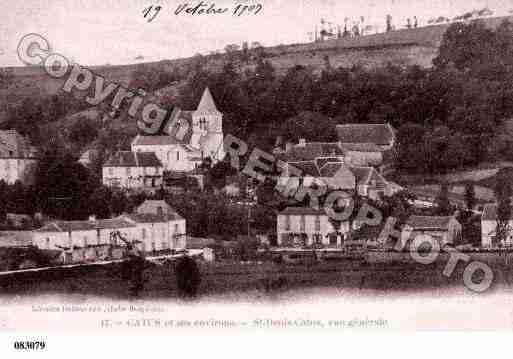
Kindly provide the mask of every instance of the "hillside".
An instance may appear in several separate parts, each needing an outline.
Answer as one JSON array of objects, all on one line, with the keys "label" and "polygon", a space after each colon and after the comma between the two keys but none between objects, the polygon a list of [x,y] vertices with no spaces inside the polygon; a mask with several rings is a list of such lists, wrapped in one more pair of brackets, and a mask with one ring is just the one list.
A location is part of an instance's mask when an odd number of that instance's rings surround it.
[{"label": "hillside", "polygon": [[[346,38],[314,43],[305,43],[273,46],[263,48],[265,55],[279,72],[299,64],[319,69],[325,65],[325,55],[329,56],[331,65],[335,67],[341,66],[348,67],[359,64],[371,67],[385,64],[391,62],[398,64],[411,65],[415,64],[424,67],[430,67],[432,59],[436,56],[439,44],[449,24],[439,24],[413,29],[405,29],[384,33],[368,35],[355,38]],[[21,96],[52,94],[56,93],[63,81],[49,78],[40,67],[12,67],[16,83],[7,90],[0,90],[0,102],[17,100]],[[111,80],[125,85],[129,83],[135,70],[140,66],[169,70],[186,66],[192,62],[195,57],[190,57],[139,64],[94,66],[90,67],[97,73]],[[219,68],[226,61],[227,55],[223,54],[203,56],[209,68]],[[505,19],[513,19],[513,16],[474,20],[482,23],[491,28],[495,28]],[[250,66],[254,65],[251,58],[242,66]]]}]

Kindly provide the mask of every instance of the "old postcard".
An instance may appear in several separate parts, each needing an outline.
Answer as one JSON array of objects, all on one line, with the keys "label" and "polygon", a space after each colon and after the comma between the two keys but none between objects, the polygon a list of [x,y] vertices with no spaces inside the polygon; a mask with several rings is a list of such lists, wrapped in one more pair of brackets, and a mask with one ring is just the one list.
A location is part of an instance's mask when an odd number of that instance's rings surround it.
[{"label": "old postcard", "polygon": [[[512,288],[513,269],[513,0],[340,0],[197,0],[89,0],[28,0],[14,3],[3,0],[0,15],[0,333],[36,331],[115,333],[304,332],[335,333],[443,330],[511,330],[513,326]],[[10,345],[17,351],[45,351],[46,340],[20,338]]]}]

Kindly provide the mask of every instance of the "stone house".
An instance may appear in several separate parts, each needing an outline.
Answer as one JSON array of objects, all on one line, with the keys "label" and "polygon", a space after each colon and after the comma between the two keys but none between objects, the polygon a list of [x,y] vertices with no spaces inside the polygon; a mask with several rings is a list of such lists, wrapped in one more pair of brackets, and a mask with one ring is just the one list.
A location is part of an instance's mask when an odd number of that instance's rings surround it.
[{"label": "stone house", "polygon": [[336,228],[322,208],[318,209],[306,207],[288,207],[277,214],[277,245],[283,247],[323,246],[341,247],[348,236],[350,228],[349,222],[340,223],[340,228]]},{"label": "stone house", "polygon": [[[488,204],[484,206],[482,215],[481,220],[481,243],[482,247],[489,248],[493,247],[494,239],[497,234],[496,232],[498,224],[497,208],[497,204]],[[511,216],[508,222],[508,229],[506,238],[500,244],[504,246],[513,246],[513,216]]]},{"label": "stone house", "polygon": [[401,236],[401,241],[403,245],[403,248],[407,248],[407,244],[413,240],[418,236],[425,236],[425,238],[431,238],[437,241],[441,247],[446,244],[457,245],[461,238],[462,226],[454,216],[423,216],[411,215],[408,219],[402,229]]},{"label": "stone house", "polygon": [[30,142],[27,138],[22,136],[15,130],[0,130],[0,180],[4,180],[7,184],[13,184],[17,181],[20,181],[24,184],[28,185],[33,184],[37,167],[38,161],[35,147],[31,146]]},{"label": "stone house", "polygon": [[[304,161],[302,162],[291,162],[287,163],[283,172],[278,179],[278,184],[282,186],[301,185],[305,187],[310,188],[317,186],[324,186],[331,190],[341,190],[350,193],[356,193],[361,196],[375,200],[380,200],[387,196],[390,196],[400,190],[400,187],[387,181],[375,168],[366,166],[348,166],[341,162],[326,162],[319,168],[316,161]],[[293,180],[294,176],[298,180]],[[299,170],[300,175],[297,174]]]},{"label": "stone house", "polygon": [[141,152],[119,151],[111,156],[103,165],[102,172],[103,184],[108,186],[125,188],[130,189],[156,188],[162,186],[163,176],[163,165],[153,152]]},{"label": "stone house", "polygon": [[340,146],[346,153],[347,161],[357,166],[371,166],[376,168],[382,173],[390,172],[393,162],[393,157],[392,155],[396,141],[396,137],[395,130],[387,123],[385,124],[351,124],[337,125],[336,130]]},{"label": "stone house", "polygon": [[120,258],[126,245],[110,235],[118,230],[124,238],[135,245],[141,251],[147,253],[185,248],[186,221],[180,216],[164,201],[145,201],[133,214],[125,214],[112,219],[97,219],[93,217],[88,220],[80,221],[51,221],[41,228],[33,231],[33,244],[41,249],[54,250],[62,250],[64,262],[84,262]]}]

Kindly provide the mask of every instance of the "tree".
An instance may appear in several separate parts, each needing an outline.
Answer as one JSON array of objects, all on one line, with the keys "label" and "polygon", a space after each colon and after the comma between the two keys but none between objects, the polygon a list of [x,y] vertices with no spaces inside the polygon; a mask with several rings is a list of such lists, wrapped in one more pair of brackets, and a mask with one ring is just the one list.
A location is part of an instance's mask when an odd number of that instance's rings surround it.
[{"label": "tree", "polygon": [[471,183],[466,183],[465,186],[465,202],[468,210],[472,210],[476,202],[474,185]]},{"label": "tree", "polygon": [[496,199],[498,203],[497,206],[497,225],[496,234],[494,238],[493,245],[499,245],[507,238],[508,234],[511,230],[509,223],[512,213],[511,197],[512,193],[511,184],[506,171],[501,170],[497,173],[495,186],[494,190]]},{"label": "tree", "polygon": [[130,82],[130,87],[134,89],[143,89],[147,91],[151,91],[159,89],[169,85],[175,81],[179,80],[180,76],[176,70],[168,70],[162,65],[155,67],[150,67],[147,65],[142,64],[137,66],[135,70],[132,74],[132,78]]},{"label": "tree", "polygon": [[407,190],[402,190],[390,196],[384,198],[382,207],[383,213],[383,218],[392,217],[397,219],[398,223],[404,223],[411,214],[413,206],[412,202],[415,200],[416,196]]},{"label": "tree", "polygon": [[14,78],[13,72],[12,69],[4,68],[0,68],[0,89],[8,88],[12,83]]},{"label": "tree", "polygon": [[91,142],[97,137],[98,133],[98,124],[94,121],[84,116],[79,116],[73,124],[69,129],[68,139],[73,143],[77,145],[81,148]]},{"label": "tree", "polygon": [[449,199],[449,191],[448,184],[444,182],[444,183],[441,184],[440,192],[436,200],[438,214],[443,216],[450,215],[451,213],[451,205]]},{"label": "tree", "polygon": [[201,274],[197,264],[195,260],[188,256],[184,256],[177,260],[175,267],[175,272],[177,284],[179,295],[185,298],[194,298],[197,294],[198,289],[201,282]]}]

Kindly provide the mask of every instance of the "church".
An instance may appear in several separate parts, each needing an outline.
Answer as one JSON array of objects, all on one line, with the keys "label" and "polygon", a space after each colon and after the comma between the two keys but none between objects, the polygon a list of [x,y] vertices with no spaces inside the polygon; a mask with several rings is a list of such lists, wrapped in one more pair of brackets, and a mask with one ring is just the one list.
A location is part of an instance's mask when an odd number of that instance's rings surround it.
[{"label": "church", "polygon": [[[210,158],[213,164],[224,158],[222,120],[223,114],[218,110],[210,90],[206,87],[196,110],[188,111],[177,109],[175,115],[177,127],[165,126],[161,134],[157,135],[137,135],[131,144],[131,150],[132,156],[113,154],[103,166],[103,184],[131,188],[160,186],[164,181],[165,176],[193,174],[205,159]],[[184,133],[177,134],[177,128],[187,129]],[[152,160],[140,161],[143,157]]]}]

